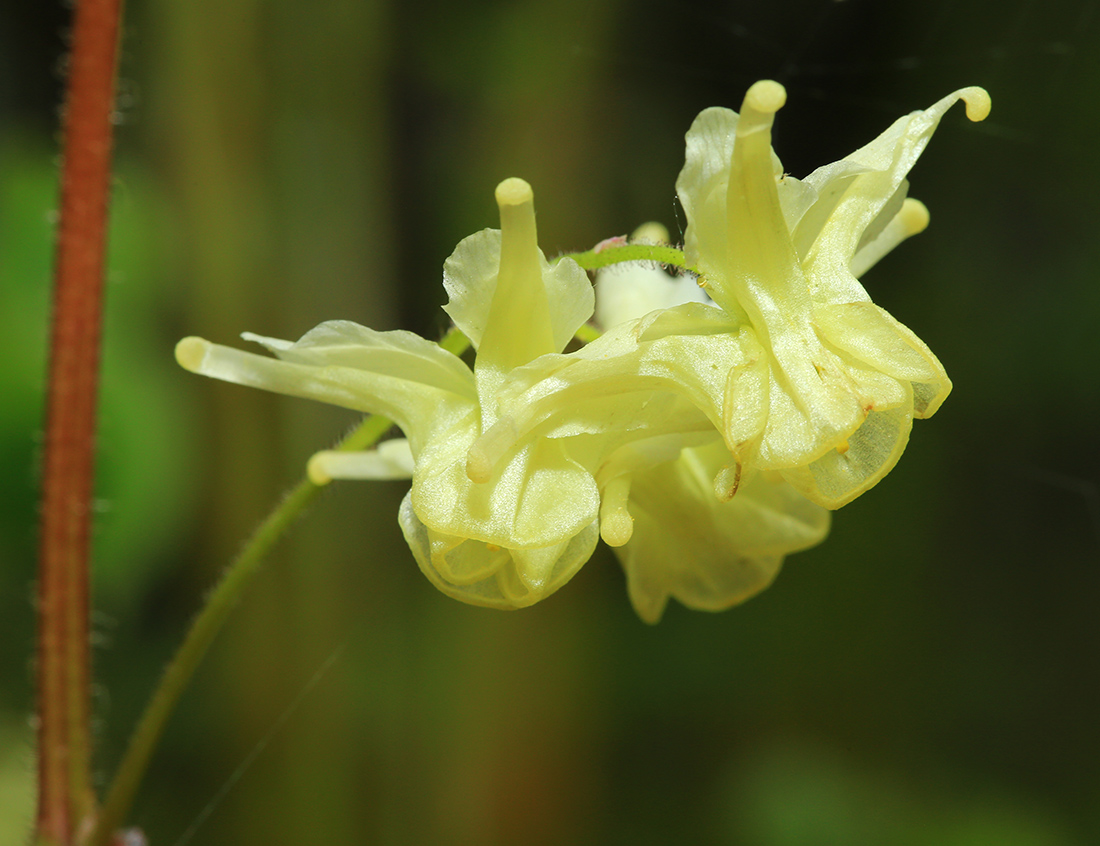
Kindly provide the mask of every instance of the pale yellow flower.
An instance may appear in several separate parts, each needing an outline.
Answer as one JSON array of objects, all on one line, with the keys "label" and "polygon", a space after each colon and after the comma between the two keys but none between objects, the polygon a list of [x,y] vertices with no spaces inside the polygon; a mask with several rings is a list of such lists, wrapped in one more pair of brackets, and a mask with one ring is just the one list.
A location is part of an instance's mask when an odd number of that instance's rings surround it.
[{"label": "pale yellow flower", "polygon": [[710,109],[701,114],[689,132],[687,160],[676,186],[688,220],[685,259],[705,274],[709,295],[730,314],[745,314],[767,354],[755,365],[766,369],[764,425],[741,426],[735,410],[727,427],[729,447],[765,469],[776,469],[810,498],[834,509],[858,496],[893,468],[905,446],[913,418],[932,416],[952,387],[939,361],[913,333],[873,303],[856,277],[907,236],[925,228],[928,212],[914,201],[905,202],[906,178],[948,107],[963,98],[971,120],[982,120],[989,112],[989,96],[980,88],[961,89],[925,110],[899,119],[872,143],[800,181],[785,176],[770,146],[771,123],[787,97],[781,85],[765,80],[748,91],[739,117],[726,110]]},{"label": "pale yellow flower", "polygon": [[[776,576],[786,555],[820,543],[828,533],[832,513],[802,496],[777,474],[746,468],[733,498],[717,496],[713,481],[731,460],[715,429],[706,445],[694,446],[682,435],[639,442],[638,446],[649,446],[652,458],[663,445],[665,461],[642,469],[611,460],[601,467],[597,480],[602,481],[601,531],[624,567],[630,599],[640,617],[648,623],[658,622],[670,597],[695,610],[722,611],[751,597],[768,586]],[[634,263],[597,275],[595,315],[612,327],[685,302],[699,302],[706,298],[691,276],[672,277],[656,266]]]},{"label": "pale yellow flower", "polygon": [[829,513],[871,487],[893,467],[906,444],[913,418],[933,415],[952,387],[938,360],[914,334],[873,303],[857,278],[901,241],[926,227],[924,205],[906,198],[906,177],[948,107],[961,98],[976,121],[990,110],[984,90],[967,88],[896,122],[873,143],[799,181],[784,175],[770,144],[772,122],[786,95],[778,83],[764,81],[748,90],[740,116],[723,108],[703,111],[687,134],[687,157],[676,187],[688,218],[684,256],[710,298],[651,267],[601,272],[603,336],[567,355],[563,348],[593,312],[593,291],[583,270],[569,258],[550,265],[537,247],[532,190],[521,180],[507,180],[496,189],[502,230],[486,230],[461,242],[445,265],[446,309],[478,353],[472,369],[449,351],[407,332],[378,332],[344,321],[324,323],[295,343],[246,335],[276,355],[271,359],[188,337],[176,349],[180,364],[204,375],[389,416],[407,436],[363,453],[321,452],[309,464],[314,480],[412,478],[398,521],[422,570],[441,590],[466,602],[504,608],[527,606],[557,590],[588,559],[599,535],[618,550],[632,601],[643,619],[656,621],[671,596],[693,608],[724,609],[768,586],[786,554],[819,542],[828,533]]},{"label": "pale yellow flower", "polygon": [[745,466],[777,472],[812,501],[829,508],[840,507],[871,487],[893,467],[906,445],[913,417],[930,417],[951,389],[940,362],[912,332],[874,304],[856,277],[905,238],[926,226],[928,213],[920,203],[905,199],[907,174],[950,105],[965,99],[969,118],[980,120],[989,112],[989,96],[980,88],[961,89],[926,110],[899,119],[875,141],[801,181],[785,176],[770,146],[772,120],[786,98],[779,83],[764,81],[748,90],[740,116],[726,109],[704,110],[687,134],[687,158],[676,187],[688,217],[685,262],[701,271],[714,306],[690,302],[617,327],[571,356],[546,357],[516,371],[500,394],[507,412],[471,449],[471,468],[482,478],[511,444],[534,431],[560,436],[572,432],[565,409],[578,402],[600,402],[608,415],[630,394],[675,391],[700,410],[723,437],[731,458],[714,479],[717,492],[731,497]]},{"label": "pale yellow flower", "polygon": [[405,331],[378,332],[343,320],[322,324],[294,343],[247,334],[243,337],[266,346],[277,358],[256,355],[190,337],[177,345],[177,359],[186,369],[216,378],[386,416],[395,421],[408,438],[365,453],[324,452],[310,463],[314,480],[412,477],[413,483],[399,514],[401,526],[421,569],[443,591],[467,602],[498,607],[518,607],[534,603],[564,584],[590,556],[598,538],[598,490],[591,474],[570,453],[570,443],[560,440],[530,440],[514,446],[481,484],[473,484],[466,474],[467,450],[483,429],[495,420],[495,392],[512,369],[544,354],[560,352],[593,310],[593,292],[585,272],[569,259],[550,266],[537,246],[532,191],[524,181],[510,178],[496,189],[502,230],[485,230],[461,242],[445,265],[444,282],[450,296],[447,310],[478,351],[474,369],[433,343]]}]

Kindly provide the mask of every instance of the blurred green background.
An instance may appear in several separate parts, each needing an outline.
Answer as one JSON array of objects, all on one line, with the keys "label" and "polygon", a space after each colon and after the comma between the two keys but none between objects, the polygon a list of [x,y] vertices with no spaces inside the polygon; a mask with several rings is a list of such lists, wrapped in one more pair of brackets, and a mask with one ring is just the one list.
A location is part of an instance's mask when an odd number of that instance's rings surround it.
[{"label": "blurred green background", "polygon": [[[417,571],[395,523],[402,484],[335,484],[278,550],[219,640],[175,717],[132,817],[154,844],[654,844],[1030,846],[1100,843],[1100,557],[1099,218],[1100,14],[1096,0],[979,2],[563,0],[393,2],[389,0],[131,0],[124,39],[103,386],[95,576],[98,773],[107,778],[144,700],[211,581],[313,453],[354,425],[353,414],[197,378],[175,367],[171,347],[185,333],[232,345],[241,330],[294,339],[325,318],[441,334],[441,264],[461,237],[497,223],[492,190],[502,177],[521,175],[534,185],[544,251],[583,249],[653,218],[680,228],[673,187],[692,116],[711,104],[735,107],[756,78],[779,78],[790,92],[774,140],[787,170],[799,177],[866,142],[897,117],[970,83],[990,89],[994,114],[978,126],[954,109],[912,175],[912,194],[930,206],[933,224],[864,278],[873,297],[928,342],[953,376],[956,391],[933,422],[919,423],[901,465],[871,493],[839,512],[825,546],[791,557],[774,587],[741,607],[715,616],[672,606],[656,628],[633,616],[616,561],[605,549],[548,602],[514,614],[467,607],[439,595]],[[56,189],[56,118],[67,11],[49,4],[6,4],[0,12],[0,789],[0,842],[20,842],[30,812],[32,593],[45,331]],[[251,763],[219,803],[223,786],[243,762]]]}]

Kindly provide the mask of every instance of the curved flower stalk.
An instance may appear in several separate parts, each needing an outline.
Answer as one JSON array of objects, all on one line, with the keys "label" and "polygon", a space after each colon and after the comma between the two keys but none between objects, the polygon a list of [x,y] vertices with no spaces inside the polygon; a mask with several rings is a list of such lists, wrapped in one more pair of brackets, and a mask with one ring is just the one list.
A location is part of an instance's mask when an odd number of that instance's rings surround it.
[{"label": "curved flower stalk", "polygon": [[870,488],[893,468],[905,447],[913,418],[932,416],[951,388],[940,362],[914,334],[873,303],[856,278],[900,242],[927,225],[927,211],[915,200],[906,200],[906,176],[949,107],[962,98],[973,121],[986,117],[990,100],[982,88],[966,88],[896,122],[874,142],[801,181],[786,177],[770,146],[771,124],[786,95],[780,84],[766,80],[749,88],[740,116],[726,109],[704,110],[687,134],[687,157],[676,187],[688,218],[685,261],[700,270],[715,307],[691,302],[617,327],[570,357],[547,357],[515,372],[502,393],[509,410],[471,449],[478,465],[492,465],[514,439],[535,431],[557,437],[571,432],[560,410],[579,397],[601,396],[611,409],[616,394],[672,389],[692,402],[720,431],[733,462],[717,474],[715,488],[732,494],[745,466],[775,471],[816,504],[837,509]]},{"label": "curved flower stalk", "polygon": [[478,351],[473,369],[438,345],[404,331],[379,332],[345,321],[325,322],[294,343],[245,334],[277,356],[273,359],[187,337],[177,345],[177,359],[186,369],[211,377],[387,416],[401,428],[408,440],[384,444],[376,451],[357,453],[320,452],[310,463],[311,476],[318,483],[341,479],[412,477],[413,485],[400,510],[401,527],[422,570],[445,593],[474,604],[511,608],[532,604],[562,586],[590,556],[598,538],[598,492],[592,475],[571,454],[565,440],[537,440],[514,445],[480,485],[466,475],[467,449],[495,419],[496,393],[511,370],[543,354],[558,353],[593,312],[593,291],[584,271],[567,259],[550,266],[537,247],[532,191],[525,181],[510,178],[496,188],[502,230],[485,230],[462,241],[445,265],[444,283],[451,298],[446,309]]},{"label": "curved flower stalk", "polygon": [[[598,270],[595,279],[595,311],[593,317],[595,323],[603,331],[626,320],[641,317],[650,312],[668,308],[687,302],[710,302],[710,298],[691,272],[672,277],[660,265],[643,261],[633,261],[614,265]],[[661,246],[668,244],[669,234],[667,229],[659,223],[651,222],[640,226],[628,239],[631,244],[650,244]]]}]

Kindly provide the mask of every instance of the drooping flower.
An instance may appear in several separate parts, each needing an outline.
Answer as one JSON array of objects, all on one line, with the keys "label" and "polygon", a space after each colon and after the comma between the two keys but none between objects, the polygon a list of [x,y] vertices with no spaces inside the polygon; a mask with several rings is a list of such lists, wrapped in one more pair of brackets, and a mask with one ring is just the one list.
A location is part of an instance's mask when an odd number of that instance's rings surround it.
[{"label": "drooping flower", "polygon": [[451,299],[446,309],[477,350],[473,371],[459,358],[433,343],[405,331],[378,332],[347,321],[325,322],[294,343],[245,334],[277,356],[273,359],[188,337],[177,345],[177,360],[188,370],[220,379],[384,415],[398,424],[407,438],[364,453],[324,452],[310,462],[314,480],[412,476],[413,484],[398,514],[403,532],[422,570],[442,591],[470,603],[509,608],[532,604],[562,586],[590,556],[598,538],[598,492],[591,474],[572,457],[566,440],[531,440],[514,446],[480,485],[471,482],[466,473],[468,447],[495,418],[495,393],[512,369],[544,354],[559,352],[592,313],[594,294],[585,272],[569,259],[550,266],[537,246],[532,191],[523,180],[508,179],[496,189],[502,230],[485,230],[462,241],[445,265],[444,283]]},{"label": "drooping flower", "polygon": [[[599,316],[605,334],[568,355],[563,348],[593,312],[592,290],[582,269],[567,258],[550,265],[537,247],[532,191],[522,180],[507,180],[496,189],[502,227],[464,239],[444,267],[448,312],[478,352],[472,369],[446,349],[406,332],[377,332],[342,320],[323,324],[294,343],[245,334],[276,356],[258,356],[189,337],[176,348],[181,365],[205,375],[385,415],[406,435],[362,453],[321,452],[309,464],[314,480],[412,478],[398,521],[423,572],[445,593],[474,604],[511,608],[533,604],[563,585],[589,557],[599,536],[618,549],[632,601],[643,619],[656,621],[671,596],[693,608],[726,608],[768,586],[786,554],[819,542],[828,531],[829,513],[871,487],[894,466],[906,443],[913,418],[934,414],[951,387],[940,363],[916,336],[873,303],[856,278],[903,240],[928,224],[924,206],[906,198],[907,175],[948,107],[962,98],[972,119],[984,118],[990,99],[980,88],[965,89],[900,120],[874,142],[801,181],[784,176],[770,145],[771,124],[786,92],[774,81],[751,87],[740,114],[716,108],[701,113],[687,136],[687,157],[676,187],[689,220],[683,257],[711,298],[689,287],[670,296],[656,267],[618,276],[618,299]],[[681,255],[670,247],[647,255]],[[624,247],[622,237],[600,247]]]},{"label": "drooping flower", "polygon": [[984,89],[967,87],[924,110],[899,119],[874,141],[838,162],[819,169],[801,182],[785,176],[770,146],[771,123],[787,97],[781,85],[765,80],[749,88],[740,116],[715,108],[702,113],[688,133],[688,154],[676,187],[689,221],[684,255],[705,274],[710,295],[728,312],[745,314],[767,354],[767,413],[752,460],[763,469],[775,469],[812,499],[830,507],[839,507],[868,489],[893,468],[906,444],[913,417],[931,417],[952,387],[939,361],[912,332],[874,304],[856,278],[889,250],[927,225],[927,211],[915,201],[906,201],[906,178],[948,108],[962,98],[972,121],[986,117],[991,102]]},{"label": "drooping flower", "polygon": [[918,202],[906,199],[906,176],[948,108],[962,98],[971,119],[980,121],[989,111],[989,96],[980,88],[961,89],[923,111],[899,119],[875,141],[801,181],[785,177],[770,144],[772,122],[786,95],[780,84],[764,80],[749,88],[740,116],[726,109],[704,110],[687,134],[687,157],[676,187],[688,218],[685,261],[702,272],[714,306],[690,302],[616,327],[571,356],[548,356],[514,372],[501,395],[506,412],[471,448],[471,463],[483,474],[511,444],[533,430],[560,436],[561,410],[577,402],[602,400],[610,410],[623,394],[674,391],[689,400],[711,421],[724,440],[731,459],[715,476],[717,492],[732,497],[745,466],[776,472],[812,501],[836,509],[870,488],[892,468],[906,445],[913,417],[931,417],[951,388],[940,362],[913,333],[872,302],[857,277],[904,239],[924,228],[928,213]]},{"label": "drooping flower", "polygon": [[[664,439],[665,460],[640,470],[625,466],[617,478],[602,485],[603,538],[611,544],[626,573],[629,597],[639,616],[648,623],[658,622],[670,597],[693,609],[719,611],[740,603],[766,588],[777,574],[786,555],[820,543],[829,531],[831,512],[807,500],[776,473],[746,468],[735,497],[718,498],[712,481],[731,460],[717,433],[704,445],[690,446],[684,437]],[[691,275],[673,277],[660,268],[638,262],[596,275],[596,318],[611,327],[684,303],[707,299]],[[605,479],[618,469],[610,464],[600,468]],[[640,442],[654,449],[661,439]]]}]

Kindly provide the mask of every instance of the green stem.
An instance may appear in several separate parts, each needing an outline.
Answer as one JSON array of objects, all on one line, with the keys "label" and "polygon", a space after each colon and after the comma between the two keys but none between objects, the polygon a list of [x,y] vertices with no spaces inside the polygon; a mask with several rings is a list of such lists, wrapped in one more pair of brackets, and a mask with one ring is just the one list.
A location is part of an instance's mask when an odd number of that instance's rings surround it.
[{"label": "green stem", "polygon": [[586,270],[595,270],[619,263],[635,261],[648,261],[679,268],[698,275],[698,271],[687,265],[683,251],[673,247],[650,244],[628,244],[628,245],[609,247],[598,250],[595,249],[579,253],[566,254],[561,258],[571,258]]},{"label": "green stem", "polygon": [[[168,666],[130,739],[129,744],[113,780],[91,836],[87,842],[88,846],[110,846],[112,834],[122,825],[168,720],[210,645],[260,566],[267,553],[320,491],[321,487],[303,478],[256,530],[242,551],[225,570]],[[342,451],[358,451],[370,448],[392,427],[392,421],[379,416],[369,416],[335,448]],[[452,329],[441,342],[441,347],[460,356],[469,346],[469,340],[456,329]]]}]

